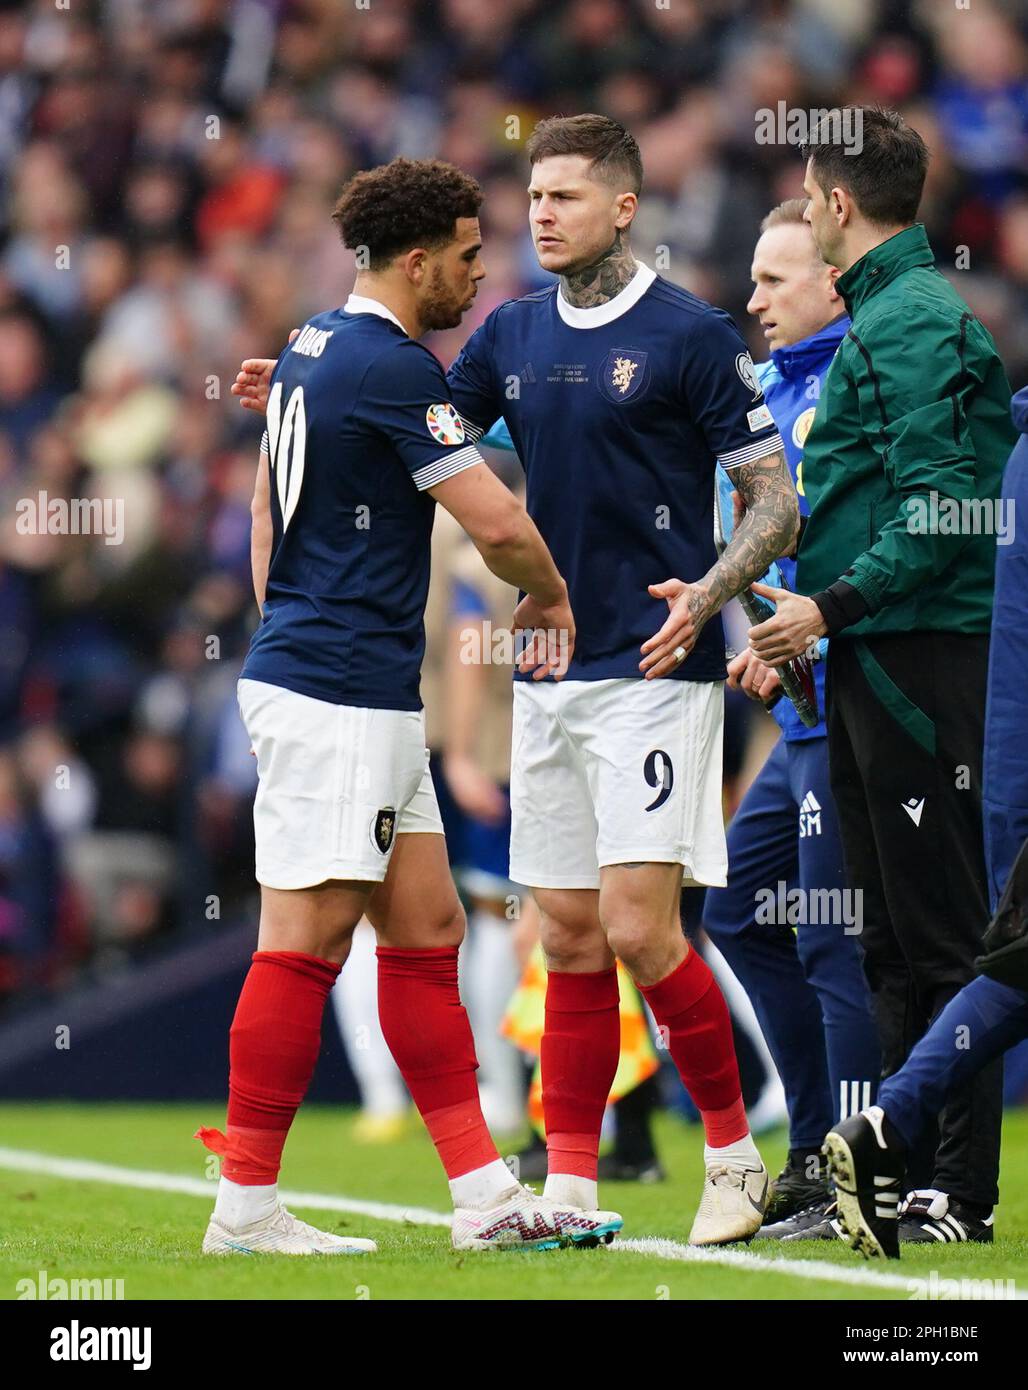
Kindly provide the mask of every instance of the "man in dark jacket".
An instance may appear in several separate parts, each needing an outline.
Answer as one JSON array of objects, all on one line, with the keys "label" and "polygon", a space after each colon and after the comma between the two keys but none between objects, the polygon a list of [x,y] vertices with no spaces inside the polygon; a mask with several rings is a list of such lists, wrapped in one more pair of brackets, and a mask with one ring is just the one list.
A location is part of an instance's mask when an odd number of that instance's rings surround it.
[{"label": "man in dark jacket", "polygon": [[[865,969],[872,989],[886,1077],[896,1071],[929,1024],[972,975],[989,909],[982,841],[981,770],[988,650],[1001,476],[1016,436],[1009,421],[1010,390],[991,336],[937,269],[922,225],[914,222],[929,158],[923,140],[894,113],[863,107],[860,152],[814,138],[805,151],[809,221],[823,259],[844,271],[836,284],[853,322],[828,375],[805,450],[804,477],[811,512],[798,549],[797,595],[764,589],[778,604],[774,618],[750,630],[751,645],[761,659],[776,665],[830,634],[826,694],[831,783],[840,819],[850,887],[862,893]],[[941,1241],[957,1222],[961,1239],[990,1241],[997,1186],[1002,1072],[995,1062],[953,1092],[940,1121],[940,1141],[934,1156],[912,1154],[906,1181],[912,1187],[900,1238]],[[946,1195],[946,1225],[934,1217]]]},{"label": "man in dark jacket", "polygon": [[[1022,696],[1028,680],[1028,535],[1017,535],[1011,518],[1028,516],[1028,387],[1015,395],[1011,413],[1021,437],[1004,474],[1002,493],[1010,543],[998,546],[986,720],[983,789],[990,905],[997,910],[987,941],[988,955],[979,963],[983,973],[951,999],[899,1071],[883,1083],[878,1105],[842,1121],[825,1141],[839,1187],[840,1218],[846,1238],[866,1257],[898,1255],[895,1205],[906,1156],[956,1087],[1028,1035],[1028,893],[1028,721]],[[954,1242],[961,1239],[961,1224],[951,1219],[946,1194],[936,1194],[928,1224]]]}]

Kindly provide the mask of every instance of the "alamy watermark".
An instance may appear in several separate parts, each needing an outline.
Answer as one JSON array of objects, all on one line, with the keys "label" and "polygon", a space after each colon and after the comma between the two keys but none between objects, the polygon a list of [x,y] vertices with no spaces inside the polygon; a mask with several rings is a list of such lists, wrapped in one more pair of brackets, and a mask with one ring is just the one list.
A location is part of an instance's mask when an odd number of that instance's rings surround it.
[{"label": "alamy watermark", "polygon": [[860,935],[863,924],[863,889],[835,888],[789,888],[786,881],[779,880],[774,888],[760,889],[755,896],[755,923],[793,926],[810,925],[842,926],[845,935]]},{"label": "alamy watermark", "polygon": [[863,146],[863,110],[859,107],[808,109],[789,107],[784,100],[779,100],[774,108],[766,107],[755,110],[755,140],[757,144],[802,146],[814,142],[841,146],[847,156],[859,154]]},{"label": "alamy watermark", "polygon": [[149,1370],[152,1362],[152,1328],[139,1326],[99,1327],[84,1325],[73,1319],[69,1327],[55,1327],[51,1334],[50,1360],[55,1361],[120,1361],[131,1362],[134,1370]]},{"label": "alamy watermark", "polygon": [[932,1269],[927,1278],[915,1278],[907,1281],[910,1300],[960,1300],[983,1301],[1013,1300],[1017,1298],[1016,1284],[1013,1279],[1002,1279],[940,1278],[938,1271]]},{"label": "alamy watermark", "polygon": [[46,491],[40,490],[36,496],[17,500],[15,530],[22,535],[102,535],[106,545],[119,545],[124,541],[124,498],[76,498],[50,497]]},{"label": "alamy watermark", "polygon": [[907,531],[911,534],[971,535],[995,535],[998,545],[1011,544],[1015,537],[1015,506],[1012,498],[982,498],[958,499],[941,495],[933,489],[927,497],[913,496],[906,499]]},{"label": "alamy watermark", "polygon": [[125,1298],[123,1278],[70,1278],[52,1277],[44,1270],[39,1270],[35,1278],[24,1277],[18,1280],[16,1286],[16,1299],[23,1300],[121,1300]]},{"label": "alamy watermark", "polygon": [[515,631],[506,627],[494,627],[487,618],[482,623],[460,629],[460,662],[469,665],[500,665],[511,666],[520,662],[533,639],[544,641],[546,653],[555,654],[562,663],[566,663],[568,648],[568,634],[566,630],[546,629],[519,629]]}]

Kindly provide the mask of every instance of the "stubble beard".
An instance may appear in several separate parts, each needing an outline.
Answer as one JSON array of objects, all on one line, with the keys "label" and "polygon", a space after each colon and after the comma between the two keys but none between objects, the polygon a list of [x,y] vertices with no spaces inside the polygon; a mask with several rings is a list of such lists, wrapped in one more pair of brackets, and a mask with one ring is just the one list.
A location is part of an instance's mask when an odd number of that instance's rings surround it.
[{"label": "stubble beard", "polygon": [[421,318],[426,331],[451,329],[460,325],[464,311],[464,299],[458,300],[446,286],[441,270],[436,266],[431,278],[428,295],[421,307]]}]

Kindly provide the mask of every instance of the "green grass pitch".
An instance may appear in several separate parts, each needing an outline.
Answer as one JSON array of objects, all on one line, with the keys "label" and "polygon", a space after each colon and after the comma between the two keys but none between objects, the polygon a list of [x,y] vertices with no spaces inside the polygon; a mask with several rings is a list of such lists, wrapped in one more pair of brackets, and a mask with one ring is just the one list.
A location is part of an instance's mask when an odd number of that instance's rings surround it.
[{"label": "green grass pitch", "polygon": [[[1018,1293],[1028,1293],[1028,1113],[1011,1112],[1005,1121],[1001,1204],[995,1246],[906,1247],[901,1264],[865,1263],[843,1246],[824,1241],[792,1246],[757,1240],[724,1263],[613,1249],[456,1255],[445,1229],[296,1206],[296,1213],[320,1227],[373,1237],[380,1246],[377,1256],[295,1259],[272,1256],[203,1258],[198,1251],[214,1196],[210,1198],[13,1170],[0,1159],[0,1298],[18,1299],[20,1279],[122,1279],[125,1299],[426,1299],[453,1300],[910,1299],[906,1281],[928,1277],[1015,1281]],[[0,1147],[202,1179],[209,1176],[206,1153],[191,1135],[200,1123],[221,1124],[221,1107],[208,1103],[165,1105],[0,1104]],[[362,1146],[352,1139],[353,1112],[322,1107],[302,1110],[286,1148],[282,1188],[447,1211],[447,1188],[436,1158],[420,1126],[392,1145]],[[658,1123],[659,1147],[671,1178],[661,1185],[606,1184],[601,1199],[625,1215],[624,1237],[686,1241],[702,1182],[702,1132],[666,1115]],[[766,1263],[788,1257],[790,1264],[812,1262],[902,1283],[850,1284],[786,1273]],[[772,1173],[783,1161],[786,1135],[778,1130],[759,1142]]]}]

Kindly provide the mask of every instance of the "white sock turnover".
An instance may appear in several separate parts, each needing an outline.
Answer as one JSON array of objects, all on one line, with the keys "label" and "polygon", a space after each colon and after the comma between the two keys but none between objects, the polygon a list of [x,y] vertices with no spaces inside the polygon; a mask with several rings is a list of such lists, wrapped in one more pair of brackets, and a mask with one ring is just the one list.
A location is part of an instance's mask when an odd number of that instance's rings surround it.
[{"label": "white sock turnover", "polygon": [[545,1183],[543,1196],[560,1204],[578,1207],[585,1210],[595,1210],[598,1206],[598,1182],[575,1175],[555,1173],[548,1176]]},{"label": "white sock turnover", "polygon": [[748,1167],[759,1167],[761,1163],[760,1155],[749,1132],[747,1134],[731,1144],[721,1147],[704,1146],[704,1155],[705,1165],[715,1162],[744,1165]]},{"label": "white sock turnover", "polygon": [[449,1185],[454,1207],[477,1208],[495,1205],[499,1197],[517,1186],[517,1181],[510,1170],[502,1160],[498,1158],[489,1163],[450,1180]]},{"label": "white sock turnover", "polygon": [[263,1185],[248,1185],[238,1184],[222,1176],[219,1181],[213,1217],[230,1230],[239,1230],[272,1215],[278,1203],[277,1184]]}]

